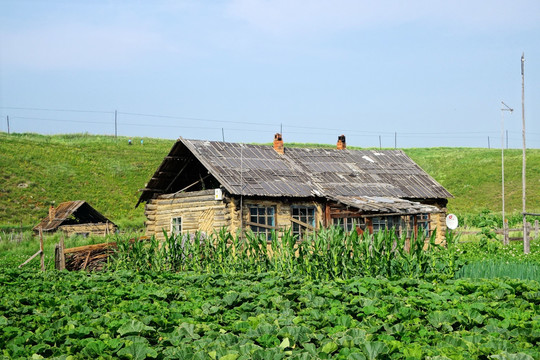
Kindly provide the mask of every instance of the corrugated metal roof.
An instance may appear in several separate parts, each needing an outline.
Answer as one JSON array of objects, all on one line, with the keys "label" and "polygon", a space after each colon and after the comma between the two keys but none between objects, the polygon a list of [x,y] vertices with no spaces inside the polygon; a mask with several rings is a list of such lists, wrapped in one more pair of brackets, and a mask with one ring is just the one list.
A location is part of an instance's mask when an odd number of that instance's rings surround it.
[{"label": "corrugated metal roof", "polygon": [[180,138],[173,147],[144,190],[138,202],[149,200],[156,193],[165,192],[170,180],[160,174],[179,170],[188,159],[199,161],[217,181],[230,193],[236,195],[272,197],[288,196],[286,197],[380,197],[418,199],[425,198],[447,198],[452,196],[449,192],[424,171],[401,150],[352,150],[293,148],[286,148],[283,155],[279,154],[270,146],[195,140],[188,140]]},{"label": "corrugated metal roof", "polygon": [[88,204],[87,201],[77,200],[75,201],[63,202],[56,207],[54,211],[54,217],[50,219],[50,214],[43,218],[41,222],[32,229],[37,232],[40,228],[44,231],[55,231],[60,225],[84,223],[93,223],[108,222],[114,225],[113,223]]}]

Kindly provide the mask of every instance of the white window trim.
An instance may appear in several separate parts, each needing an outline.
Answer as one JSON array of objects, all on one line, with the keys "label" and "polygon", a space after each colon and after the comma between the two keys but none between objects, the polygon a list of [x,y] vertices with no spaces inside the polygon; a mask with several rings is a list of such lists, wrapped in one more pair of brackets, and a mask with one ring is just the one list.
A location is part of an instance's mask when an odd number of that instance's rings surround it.
[{"label": "white window trim", "polygon": [[[183,230],[183,221],[182,216],[171,217],[171,224],[170,228],[171,234],[181,234]],[[176,219],[180,219],[180,228],[178,233],[175,232],[175,227],[174,220]],[[177,223],[176,225],[178,225]]]}]

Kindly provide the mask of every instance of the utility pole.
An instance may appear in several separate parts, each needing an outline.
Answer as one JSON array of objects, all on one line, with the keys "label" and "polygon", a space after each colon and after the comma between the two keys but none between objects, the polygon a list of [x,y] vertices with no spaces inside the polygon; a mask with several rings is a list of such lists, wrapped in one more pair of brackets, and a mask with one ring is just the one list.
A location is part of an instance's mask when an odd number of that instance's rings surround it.
[{"label": "utility pole", "polygon": [[381,150],[382,148],[382,144],[381,137],[379,134],[379,146]]},{"label": "utility pole", "polygon": [[397,149],[397,132],[395,132],[395,149]]},{"label": "utility pole", "polygon": [[522,53],[521,62],[522,88],[522,126],[523,148],[522,178],[522,193],[523,215],[523,239],[524,253],[529,255],[530,251],[530,245],[527,232],[526,209],[526,138],[525,117],[524,94],[524,61],[525,63],[524,53]]},{"label": "utility pole", "polygon": [[6,116],[7,122],[7,131],[9,136],[10,133],[10,127],[9,120],[9,116]]},{"label": "utility pole", "polygon": [[225,142],[224,129],[223,127],[222,130],[222,141]]},{"label": "utility pole", "polygon": [[504,172],[504,111],[509,111],[511,114],[514,110],[511,108],[502,101],[501,102],[504,107],[501,110],[501,160],[502,182],[502,209],[503,231],[503,244],[508,246],[509,242],[507,227],[507,222],[505,218],[505,188],[504,183],[505,179]]},{"label": "utility pole", "polygon": [[487,140],[488,138],[488,149],[490,149],[490,137],[488,136]]},{"label": "utility pole", "polygon": [[115,110],[115,140],[117,140],[117,110]]}]

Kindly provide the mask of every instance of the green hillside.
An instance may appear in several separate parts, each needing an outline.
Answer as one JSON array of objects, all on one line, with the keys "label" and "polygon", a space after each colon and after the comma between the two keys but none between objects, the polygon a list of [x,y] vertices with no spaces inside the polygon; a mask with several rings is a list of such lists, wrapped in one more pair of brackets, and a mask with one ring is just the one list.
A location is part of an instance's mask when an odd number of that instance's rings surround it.
[{"label": "green hillside", "polygon": [[[86,200],[99,211],[121,226],[142,224],[144,219],[143,206],[134,209],[139,193],[170,149],[174,140],[144,138],[144,145],[140,145],[141,138],[133,138],[133,145],[128,145],[128,139],[80,134],[47,136],[32,134],[0,134],[0,226],[32,226],[45,216],[49,205],[71,200]],[[484,209],[500,212],[501,193],[500,150],[469,148],[419,148],[404,150],[407,154],[455,196],[449,203],[449,210],[457,214],[476,213]],[[506,150],[505,155],[507,213],[519,213],[521,209],[521,150]],[[527,164],[528,212],[540,212],[540,150],[528,150]],[[286,144],[286,146],[314,146],[311,144]]]}]

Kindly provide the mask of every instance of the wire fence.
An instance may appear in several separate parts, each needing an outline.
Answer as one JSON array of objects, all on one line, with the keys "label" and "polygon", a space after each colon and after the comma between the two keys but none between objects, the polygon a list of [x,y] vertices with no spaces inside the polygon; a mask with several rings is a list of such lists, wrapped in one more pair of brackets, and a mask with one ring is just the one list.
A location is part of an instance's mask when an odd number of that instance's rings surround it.
[{"label": "wire fence", "polygon": [[[522,148],[522,133],[517,131],[480,131],[401,132],[395,131],[364,131],[353,128],[305,126],[285,123],[271,123],[204,118],[116,111],[12,107],[0,107],[0,130],[9,133],[19,133],[32,132],[44,134],[87,133],[102,135],[154,137],[161,138],[176,138],[180,134],[184,137],[200,138],[211,140],[250,142],[257,142],[257,135],[263,134],[262,142],[268,142],[274,132],[286,132],[288,142],[323,142],[334,141],[338,134],[346,134],[349,145],[382,148],[427,147],[439,146],[452,147],[507,148]],[[528,148],[540,148],[540,133],[528,130],[526,134]]]}]

